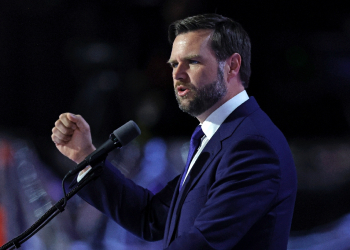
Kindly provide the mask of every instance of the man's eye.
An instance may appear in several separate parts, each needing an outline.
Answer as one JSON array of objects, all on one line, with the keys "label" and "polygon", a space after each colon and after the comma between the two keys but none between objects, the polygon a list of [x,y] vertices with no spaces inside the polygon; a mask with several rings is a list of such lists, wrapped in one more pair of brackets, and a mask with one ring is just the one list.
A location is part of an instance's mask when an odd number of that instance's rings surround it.
[{"label": "man's eye", "polygon": [[171,68],[176,68],[178,65],[178,63],[170,63]]},{"label": "man's eye", "polygon": [[194,60],[190,60],[190,64],[199,64],[199,61]]}]

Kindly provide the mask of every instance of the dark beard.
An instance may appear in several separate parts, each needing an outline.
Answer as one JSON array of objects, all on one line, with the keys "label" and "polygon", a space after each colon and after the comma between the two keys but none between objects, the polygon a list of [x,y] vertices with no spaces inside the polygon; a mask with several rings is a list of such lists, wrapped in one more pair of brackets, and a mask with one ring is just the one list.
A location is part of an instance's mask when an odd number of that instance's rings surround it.
[{"label": "dark beard", "polygon": [[[189,104],[185,106],[181,102],[181,97],[178,96],[175,89],[175,94],[179,107],[182,111],[187,113],[194,117],[196,117],[200,115],[206,111],[210,108],[225,96],[227,92],[227,88],[224,82],[223,75],[223,70],[218,66],[218,71],[217,80],[200,88],[198,88],[190,84],[191,92],[195,93],[194,98]],[[183,97],[186,98],[186,96]]]}]

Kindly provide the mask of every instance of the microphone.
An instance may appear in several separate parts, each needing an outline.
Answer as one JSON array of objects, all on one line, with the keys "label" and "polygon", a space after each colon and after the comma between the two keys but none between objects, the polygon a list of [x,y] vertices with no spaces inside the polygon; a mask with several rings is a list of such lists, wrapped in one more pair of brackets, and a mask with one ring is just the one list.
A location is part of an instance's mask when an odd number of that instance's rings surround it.
[{"label": "microphone", "polygon": [[67,176],[75,175],[89,165],[92,165],[99,162],[107,156],[109,152],[116,148],[120,148],[133,140],[141,134],[140,128],[138,126],[134,121],[130,120],[130,121],[126,123],[120,127],[110,134],[109,139],[101,146],[89,155],[80,163],[73,169],[68,172]]}]

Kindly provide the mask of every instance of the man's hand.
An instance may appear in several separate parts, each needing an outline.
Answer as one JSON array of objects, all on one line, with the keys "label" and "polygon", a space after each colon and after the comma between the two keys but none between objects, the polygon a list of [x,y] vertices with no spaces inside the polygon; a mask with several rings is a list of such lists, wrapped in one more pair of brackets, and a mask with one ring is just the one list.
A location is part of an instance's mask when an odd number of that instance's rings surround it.
[{"label": "man's hand", "polygon": [[79,163],[82,161],[91,153],[96,149],[92,143],[90,128],[89,124],[84,120],[82,116],[69,113],[64,113],[59,116],[59,119],[55,122],[55,126],[52,130],[52,135],[51,137],[57,148],[61,153],[77,163]]}]

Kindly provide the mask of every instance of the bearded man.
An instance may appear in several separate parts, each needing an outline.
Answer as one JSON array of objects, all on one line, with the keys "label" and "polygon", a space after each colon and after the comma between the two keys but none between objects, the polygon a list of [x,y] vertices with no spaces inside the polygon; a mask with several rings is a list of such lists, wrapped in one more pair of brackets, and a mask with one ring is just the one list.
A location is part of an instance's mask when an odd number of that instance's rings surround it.
[{"label": "bearded man", "polygon": [[[81,197],[134,234],[146,240],[153,241],[163,239],[165,250],[188,249],[280,250],[287,249],[287,244],[295,201],[297,184],[295,168],[289,146],[284,136],[265,113],[261,110],[254,97],[249,97],[246,91],[249,82],[251,49],[250,40],[241,25],[229,18],[214,14],[192,16],[175,22],[169,26],[169,39],[172,45],[172,52],[168,62],[173,70],[172,74],[175,93],[180,109],[197,118],[200,124],[195,130],[191,140],[192,144],[183,174],[170,181],[166,187],[156,194],[137,185],[123,175],[107,161],[99,178],[79,192]],[[56,122],[53,130],[52,139],[61,153],[78,163],[95,150],[91,138],[89,126],[81,116],[64,112]],[[81,172],[79,178],[87,172],[88,168]]]}]

